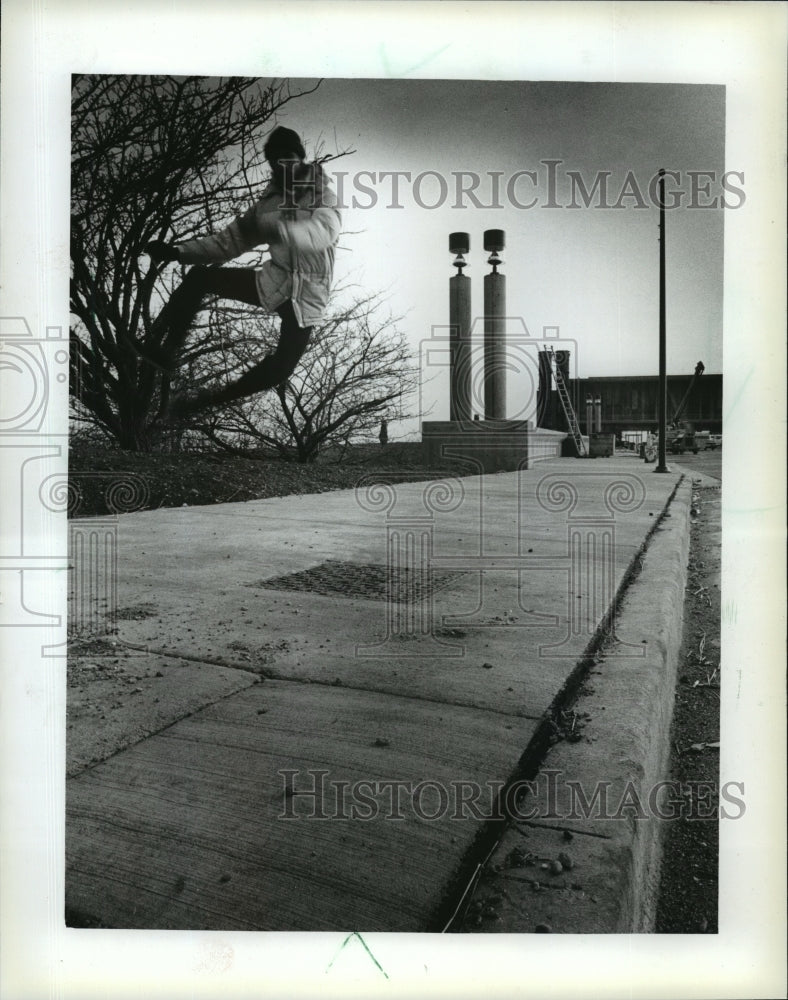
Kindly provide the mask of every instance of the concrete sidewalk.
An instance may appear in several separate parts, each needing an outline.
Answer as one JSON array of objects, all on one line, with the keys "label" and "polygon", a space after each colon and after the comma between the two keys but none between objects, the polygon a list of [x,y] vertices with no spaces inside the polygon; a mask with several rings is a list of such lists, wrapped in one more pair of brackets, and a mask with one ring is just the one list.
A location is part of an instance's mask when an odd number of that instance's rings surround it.
[{"label": "concrete sidewalk", "polygon": [[[73,645],[69,686],[66,907],[73,923],[124,928],[419,931],[442,929],[497,833],[490,821],[503,783],[538,766],[544,747],[546,717],[581,678],[581,663],[625,578],[649,550],[656,523],[690,488],[679,472],[661,475],[629,456],[611,459],[547,461],[528,471],[426,483],[369,484],[353,491],[122,515],[112,526],[118,547],[116,633],[103,637],[87,628]],[[642,664],[642,615],[656,607],[670,620],[676,607],[652,594],[646,608],[619,619],[615,639]],[[680,588],[682,539],[687,535],[686,502],[679,517],[665,522],[674,537],[663,586]],[[104,519],[87,519],[71,523],[74,553],[108,530]],[[646,720],[673,703],[669,679],[650,692],[640,708]],[[679,619],[657,622],[666,646],[682,625]],[[604,748],[588,744],[595,766],[605,771]],[[506,929],[534,929],[519,902],[520,923]]]}]

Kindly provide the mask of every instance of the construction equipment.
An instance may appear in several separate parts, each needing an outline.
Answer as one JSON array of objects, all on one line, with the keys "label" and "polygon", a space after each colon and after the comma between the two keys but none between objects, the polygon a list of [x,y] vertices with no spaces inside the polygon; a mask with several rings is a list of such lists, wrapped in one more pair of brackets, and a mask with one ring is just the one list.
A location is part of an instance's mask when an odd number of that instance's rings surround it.
[{"label": "construction equipment", "polygon": [[547,352],[561,405],[564,412],[578,457],[587,457],[588,454],[566,384],[556,358],[554,348],[548,347]]},{"label": "construction equipment", "polygon": [[[696,382],[705,370],[704,362],[699,361],[688,386],[666,429],[666,450],[674,454],[681,454],[688,450],[697,455],[699,449],[693,425],[686,422],[681,422],[681,418]],[[656,460],[658,439],[656,434],[650,434],[644,448],[644,458],[646,462],[652,462]]]}]

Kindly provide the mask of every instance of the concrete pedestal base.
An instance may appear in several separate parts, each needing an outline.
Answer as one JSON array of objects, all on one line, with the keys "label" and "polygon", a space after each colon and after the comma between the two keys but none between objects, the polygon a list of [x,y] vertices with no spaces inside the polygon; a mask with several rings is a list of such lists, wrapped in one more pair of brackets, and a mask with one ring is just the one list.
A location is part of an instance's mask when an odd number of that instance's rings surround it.
[{"label": "concrete pedestal base", "polygon": [[573,439],[569,434],[565,434],[561,452],[563,457],[576,457],[588,456],[590,452],[590,448],[589,437],[585,435],[581,435],[584,447],[582,455],[580,455]]},{"label": "concrete pedestal base", "polygon": [[612,457],[615,453],[615,435],[611,434],[591,434],[588,444],[588,451],[589,457]]},{"label": "concrete pedestal base", "polygon": [[479,421],[428,421],[422,423],[422,441],[427,464],[460,459],[468,462],[470,474],[475,468],[479,474],[512,471],[531,468],[538,461],[560,456],[565,433],[533,427],[527,421],[511,420]]}]

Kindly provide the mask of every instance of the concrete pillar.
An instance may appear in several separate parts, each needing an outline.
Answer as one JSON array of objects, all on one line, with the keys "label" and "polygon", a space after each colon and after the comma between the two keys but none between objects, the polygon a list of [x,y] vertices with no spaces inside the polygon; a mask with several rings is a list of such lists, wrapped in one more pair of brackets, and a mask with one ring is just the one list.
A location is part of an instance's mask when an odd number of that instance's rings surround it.
[{"label": "concrete pillar", "polygon": [[470,239],[468,233],[451,233],[449,239],[449,251],[457,255],[453,265],[459,270],[449,281],[450,317],[450,421],[470,421],[472,417],[471,376],[472,355],[471,350],[471,279],[463,274],[463,269],[466,265],[463,255],[470,251]]},{"label": "concrete pillar", "polygon": [[595,429],[597,433],[601,434],[602,430],[602,401],[600,396],[596,396],[594,400],[595,425]]},{"label": "concrete pillar", "polygon": [[558,429],[555,396],[553,392],[553,381],[552,370],[549,352],[545,350],[538,352],[539,366],[539,378],[537,420],[537,426],[547,429]]},{"label": "concrete pillar", "polygon": [[494,270],[484,278],[484,396],[486,420],[506,420],[506,278],[496,270],[502,262],[497,255],[504,249],[505,239],[503,230],[486,230],[484,236],[484,249],[492,254],[488,260]]},{"label": "concrete pillar", "polygon": [[547,352],[539,350],[537,355],[538,359],[538,377],[537,400],[536,427],[549,428],[549,409],[551,381],[549,371],[549,364]]},{"label": "concrete pillar", "polygon": [[586,434],[590,436],[594,432],[595,428],[594,405],[594,399],[590,396],[586,396]]}]

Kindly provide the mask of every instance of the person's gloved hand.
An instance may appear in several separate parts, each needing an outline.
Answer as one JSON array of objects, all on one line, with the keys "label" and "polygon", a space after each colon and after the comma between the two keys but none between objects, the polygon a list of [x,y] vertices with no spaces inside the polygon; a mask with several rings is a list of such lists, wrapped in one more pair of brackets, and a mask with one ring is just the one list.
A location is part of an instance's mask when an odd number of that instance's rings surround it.
[{"label": "person's gloved hand", "polygon": [[176,246],[161,240],[155,240],[145,245],[144,252],[148,254],[155,263],[162,263],[171,262],[179,260],[179,253]]}]

